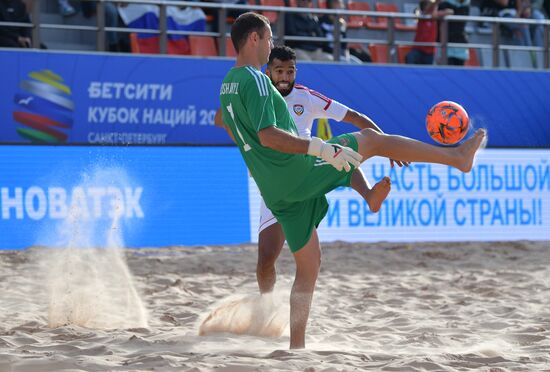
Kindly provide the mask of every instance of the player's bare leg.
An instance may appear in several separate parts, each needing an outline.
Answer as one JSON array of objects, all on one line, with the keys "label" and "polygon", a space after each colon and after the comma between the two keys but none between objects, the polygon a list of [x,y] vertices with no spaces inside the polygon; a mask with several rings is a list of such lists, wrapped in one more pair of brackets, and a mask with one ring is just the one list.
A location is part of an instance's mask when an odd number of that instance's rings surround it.
[{"label": "player's bare leg", "polygon": [[472,167],[476,152],[483,146],[486,141],[486,133],[485,129],[478,129],[472,137],[457,147],[440,147],[431,145],[409,138],[401,136],[381,134],[371,129],[364,129],[359,132],[352,133],[357,139],[359,146],[359,152],[364,158],[364,160],[376,155],[407,162],[422,162],[442,164],[452,166],[464,172],[469,172]]},{"label": "player's bare leg", "polygon": [[361,169],[358,168],[353,171],[351,182],[351,187],[363,197],[367,203],[371,212],[375,213],[378,212],[383,202],[388,195],[391,189],[391,181],[389,177],[385,177],[377,183],[376,183],[372,189]]},{"label": "player's bare leg", "polygon": [[314,228],[311,238],[306,245],[294,254],[296,265],[296,274],[290,297],[290,349],[305,348],[305,334],[314,290],[319,271],[321,260],[321,251],[317,233]]},{"label": "player's bare leg", "polygon": [[258,249],[258,258],[256,275],[260,292],[262,294],[268,293],[273,291],[276,280],[276,272],[275,263],[281,251],[284,244],[285,238],[281,225],[276,223],[259,232]]}]

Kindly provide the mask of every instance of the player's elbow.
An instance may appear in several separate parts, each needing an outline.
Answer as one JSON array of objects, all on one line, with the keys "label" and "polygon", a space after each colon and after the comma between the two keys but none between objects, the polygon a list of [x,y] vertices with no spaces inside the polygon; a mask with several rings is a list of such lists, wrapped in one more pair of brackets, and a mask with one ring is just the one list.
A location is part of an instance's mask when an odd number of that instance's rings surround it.
[{"label": "player's elbow", "polygon": [[352,124],[360,129],[363,129],[368,127],[368,122],[367,118],[363,115],[352,109],[349,109],[345,116],[343,121],[347,122]]},{"label": "player's elbow", "polygon": [[261,145],[265,147],[272,147],[273,145],[273,137],[269,128],[265,128],[258,132],[258,135]]},{"label": "player's elbow", "polygon": [[214,118],[214,122],[215,126],[220,127],[224,127],[225,125],[223,122],[221,109],[218,109],[216,113]]},{"label": "player's elbow", "polygon": [[343,120],[343,121],[354,124],[358,119],[359,118],[359,114],[354,110],[352,109],[348,109],[348,110]]}]

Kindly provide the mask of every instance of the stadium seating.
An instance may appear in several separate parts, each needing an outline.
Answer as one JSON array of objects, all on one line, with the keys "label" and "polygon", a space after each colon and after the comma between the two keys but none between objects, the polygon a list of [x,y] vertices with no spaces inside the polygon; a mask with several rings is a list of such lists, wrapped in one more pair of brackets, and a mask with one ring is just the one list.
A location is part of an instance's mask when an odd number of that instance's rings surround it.
[{"label": "stadium seating", "polygon": [[[211,24],[214,20],[215,19],[214,15],[210,14],[207,14],[206,17],[206,21]],[[235,20],[235,17],[229,16],[227,16],[226,19],[226,23],[229,24],[233,24]],[[247,5],[258,5],[257,1],[255,0],[247,0]],[[216,9],[212,9],[213,11],[217,11]]]},{"label": "stadium seating", "polygon": [[189,36],[189,40],[191,55],[202,56],[217,56],[218,54],[216,45],[214,37],[206,36]]},{"label": "stadium seating", "polygon": [[412,46],[410,45],[398,45],[397,47],[397,51],[398,63],[403,64],[407,63],[406,62],[405,59],[407,54],[409,53],[412,48]]},{"label": "stadium seating", "polygon": [[140,49],[136,33],[130,33],[129,35],[131,51],[133,53],[140,53]]},{"label": "stadium seating", "polygon": [[[365,27],[369,29],[376,30],[383,30],[387,29],[387,20],[382,22],[375,17],[369,16],[350,16],[348,24],[348,27],[353,28],[360,28]],[[369,3],[361,1],[354,1],[350,0],[348,3],[348,10],[366,11],[370,11],[372,10]]]},{"label": "stadium seating", "polygon": [[[392,3],[381,3],[377,2],[375,5],[375,9],[376,11],[392,13],[398,13],[400,12],[396,4]],[[401,18],[394,18],[395,29],[402,31],[412,31],[416,30],[416,25],[406,25]],[[379,22],[383,23],[386,22],[387,24],[387,18],[379,18]]]},{"label": "stadium seating", "polygon": [[480,61],[479,61],[477,49],[473,48],[469,48],[469,59],[466,61],[465,66],[474,67],[479,67],[480,65]]},{"label": "stadium seating", "polygon": [[[349,28],[361,28],[365,26],[366,18],[362,16],[358,15],[350,15],[347,24]],[[348,3],[348,9],[351,10],[362,11],[366,11],[370,10],[369,4],[365,2],[354,2],[350,0]]]},{"label": "stadium seating", "polygon": [[[376,17],[369,16],[365,17],[365,26],[370,29],[377,30],[383,30],[387,29],[387,19],[384,17]],[[370,6],[368,10],[372,10],[370,8]]]},{"label": "stadium seating", "polygon": [[226,56],[231,57],[236,57],[237,54],[233,45],[231,38],[227,37],[225,38],[226,52]]},{"label": "stadium seating", "polygon": [[[86,30],[70,30],[43,28],[40,33],[43,44],[52,50],[97,50],[97,37],[94,32],[90,32]],[[378,20],[377,16],[349,16],[348,23],[348,37],[359,40],[364,39],[362,44],[375,43],[383,44],[387,37],[387,19]],[[70,17],[63,17],[59,14],[57,0],[40,0],[40,6],[41,12],[40,21],[47,24],[95,26],[97,21],[95,17],[86,18],[80,13]],[[541,52],[533,53],[515,50],[509,50],[505,48],[500,50],[500,67],[506,67],[516,69],[527,69],[540,68],[543,64]],[[390,8],[379,5],[376,9],[372,9],[376,3],[383,4],[385,0],[349,0],[347,6],[349,10],[370,11],[396,11],[395,6],[409,15],[418,4],[418,0],[388,0]],[[158,37],[135,34],[129,34],[132,53],[159,53]],[[469,43],[489,46],[492,41],[492,27],[485,32],[479,27],[478,22],[470,21],[467,25]],[[471,51],[472,58],[466,62],[466,66],[493,67],[492,48],[477,48]],[[176,41],[172,40],[167,40],[167,53],[179,55],[190,55],[190,46],[186,37]],[[407,44],[413,41],[414,32],[396,32],[393,37],[396,44],[402,43]],[[285,0],[272,4],[269,0],[265,0],[265,5],[279,5],[296,6],[296,0]],[[395,47],[395,62],[402,62],[404,53]],[[480,15],[479,7],[473,4],[470,9],[470,16]],[[514,45],[514,41],[502,35],[500,41],[505,45]],[[321,8],[325,6],[326,0],[313,0],[314,6]],[[226,50],[229,56],[233,56],[233,49],[228,42]],[[247,0],[247,4],[254,5],[260,4],[260,0]],[[207,24],[207,31],[213,31],[218,25]],[[234,18],[228,17],[227,22],[232,23]],[[404,24],[415,23],[402,19]],[[214,55],[211,47],[207,55]],[[396,18],[396,31],[400,27]],[[273,16],[278,16],[273,12]]]},{"label": "stadium seating", "polygon": [[[260,0],[260,5],[265,6],[278,6],[283,7],[286,5],[285,4],[284,0]],[[278,16],[278,12],[268,11],[266,11],[262,14],[267,17],[271,24],[275,24],[277,22]]]},{"label": "stadium seating", "polygon": [[[158,37],[139,38],[136,33],[129,33],[130,45],[130,49],[132,53],[153,54],[160,54],[160,47]],[[190,54],[189,42],[182,38],[177,40],[167,40],[167,54],[178,55],[186,55]]]},{"label": "stadium seating", "polygon": [[371,55],[371,56],[373,63],[388,63],[388,46],[384,44],[369,44],[368,48]]}]

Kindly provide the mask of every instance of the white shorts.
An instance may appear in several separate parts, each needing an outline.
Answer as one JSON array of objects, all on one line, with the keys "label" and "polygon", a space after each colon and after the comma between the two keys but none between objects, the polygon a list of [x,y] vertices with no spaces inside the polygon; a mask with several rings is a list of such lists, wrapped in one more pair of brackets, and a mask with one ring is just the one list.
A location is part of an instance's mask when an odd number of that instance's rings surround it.
[{"label": "white shorts", "polygon": [[278,222],[272,213],[267,207],[262,197],[261,201],[260,212],[260,219],[258,233],[259,233],[268,227]]}]

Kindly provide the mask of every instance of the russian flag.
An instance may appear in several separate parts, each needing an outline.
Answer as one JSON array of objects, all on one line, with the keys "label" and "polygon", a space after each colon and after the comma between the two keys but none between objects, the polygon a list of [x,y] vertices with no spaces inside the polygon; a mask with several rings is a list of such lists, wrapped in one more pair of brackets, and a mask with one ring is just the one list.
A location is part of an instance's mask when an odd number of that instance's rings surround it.
[{"label": "russian flag", "polygon": [[[199,8],[192,8],[188,7],[183,9],[173,6],[167,6],[167,29],[181,31],[196,31],[198,32],[206,30],[206,17],[203,11]],[[159,7],[155,5],[137,5],[131,4],[127,6],[118,8],[120,16],[126,25],[130,28],[152,29],[159,30]],[[140,50],[133,50],[134,52],[147,53],[159,53],[159,34],[137,33],[137,44],[135,47]],[[169,54],[190,54],[190,49],[187,36],[183,35],[168,35],[167,49]]]}]

